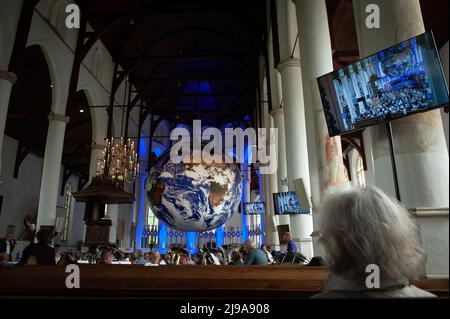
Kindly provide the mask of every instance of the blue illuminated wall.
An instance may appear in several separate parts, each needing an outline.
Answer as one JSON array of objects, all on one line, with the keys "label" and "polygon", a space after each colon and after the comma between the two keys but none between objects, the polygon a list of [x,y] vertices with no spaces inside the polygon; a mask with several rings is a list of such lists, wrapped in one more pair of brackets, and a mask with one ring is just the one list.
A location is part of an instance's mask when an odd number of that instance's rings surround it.
[{"label": "blue illuminated wall", "polygon": [[224,244],[224,226],[222,225],[216,229],[215,235],[216,239],[216,244],[218,248]]},{"label": "blue illuminated wall", "polygon": [[[146,211],[145,198],[145,182],[146,176],[145,172],[141,171],[137,179],[136,185],[139,189],[137,191],[138,198],[136,199],[138,202],[138,213],[136,223],[136,232],[135,236],[136,248],[141,248],[144,227],[144,223]],[[142,160],[148,160],[148,145],[145,138],[141,138],[139,141],[139,158],[142,162]],[[136,189],[135,194],[136,196]]]},{"label": "blue illuminated wall", "polygon": [[[261,214],[260,217],[260,227],[261,231],[260,240],[261,243],[264,243],[265,236],[264,235],[264,222],[267,212],[264,212],[264,214]],[[263,191],[262,184],[262,176],[258,171],[259,189],[259,194],[260,202],[264,201],[263,200],[263,195],[262,197]]]},{"label": "blue illuminated wall", "polygon": [[186,243],[187,249],[190,254],[193,254],[197,253],[198,249],[197,251],[196,245],[197,233],[195,232],[187,232],[186,235]]},{"label": "blue illuminated wall", "polygon": [[167,227],[164,223],[160,222],[159,225],[158,245],[158,250],[160,254],[164,254],[167,253],[166,240],[167,242]]},{"label": "blue illuminated wall", "polygon": [[[241,211],[242,231],[242,242],[245,242],[248,238],[247,220],[246,219],[244,204],[247,200],[246,195],[246,189],[249,182],[244,175],[244,178],[242,178],[242,190]],[[243,169],[245,175],[246,174],[246,170],[248,169],[248,165],[244,164],[242,165]]]}]

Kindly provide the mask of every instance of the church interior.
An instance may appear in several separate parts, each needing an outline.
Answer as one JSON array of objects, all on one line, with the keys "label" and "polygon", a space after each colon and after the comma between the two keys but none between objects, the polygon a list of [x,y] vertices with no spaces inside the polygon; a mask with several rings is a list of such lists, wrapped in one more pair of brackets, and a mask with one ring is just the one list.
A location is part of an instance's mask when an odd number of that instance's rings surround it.
[{"label": "church interior", "polygon": [[[0,298],[179,298],[261,298],[265,299],[354,298],[423,298],[448,299],[449,251],[449,122],[448,86],[449,68],[449,2],[445,0],[127,0],[0,0]],[[265,307],[252,309],[264,314]]]}]

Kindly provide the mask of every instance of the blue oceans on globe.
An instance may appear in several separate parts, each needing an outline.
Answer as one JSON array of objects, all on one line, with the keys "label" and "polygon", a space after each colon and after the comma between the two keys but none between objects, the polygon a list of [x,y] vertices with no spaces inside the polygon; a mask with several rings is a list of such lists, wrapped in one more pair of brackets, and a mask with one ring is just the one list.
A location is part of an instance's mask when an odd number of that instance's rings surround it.
[{"label": "blue oceans on globe", "polygon": [[200,232],[214,229],[222,225],[231,218],[234,212],[239,208],[242,190],[240,172],[238,165],[234,163],[173,163],[170,159],[170,152],[166,152],[158,158],[150,171],[146,181],[146,192],[153,212],[158,219],[170,227],[179,231],[191,231]]}]

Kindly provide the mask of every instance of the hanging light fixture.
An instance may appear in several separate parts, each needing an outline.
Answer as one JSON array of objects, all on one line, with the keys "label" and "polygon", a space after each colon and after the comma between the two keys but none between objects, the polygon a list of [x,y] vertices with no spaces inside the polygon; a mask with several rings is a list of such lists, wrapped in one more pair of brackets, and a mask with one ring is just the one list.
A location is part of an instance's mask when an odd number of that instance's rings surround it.
[{"label": "hanging light fixture", "polygon": [[117,138],[106,139],[106,146],[103,153],[103,158],[98,161],[97,168],[98,173],[118,186],[123,186],[124,183],[133,183],[139,173],[139,163],[138,154],[135,147],[135,142],[128,138],[121,137]]},{"label": "hanging light fixture", "polygon": [[[139,162],[138,153],[135,145],[135,141],[127,137],[129,114],[129,108],[127,108],[126,116],[124,110],[122,113],[122,131],[120,137],[108,137],[105,141],[106,145],[103,154],[103,158],[98,161],[97,166],[97,173],[105,180],[112,183],[118,187],[123,188],[124,183],[133,183],[139,173]],[[128,82],[128,75],[125,80],[125,86],[124,101],[123,105],[126,105]]]}]

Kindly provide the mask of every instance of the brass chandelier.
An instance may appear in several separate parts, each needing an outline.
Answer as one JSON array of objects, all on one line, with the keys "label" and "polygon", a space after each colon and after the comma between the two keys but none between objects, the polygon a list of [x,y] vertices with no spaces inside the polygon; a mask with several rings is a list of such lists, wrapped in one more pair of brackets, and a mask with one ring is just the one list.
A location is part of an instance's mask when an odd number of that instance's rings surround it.
[{"label": "brass chandelier", "polygon": [[135,146],[135,142],[128,138],[126,139],[122,137],[116,138],[106,139],[106,145],[103,154],[103,158],[99,160],[97,167],[98,167],[98,173],[101,174],[115,184],[122,187],[124,183],[133,183],[139,173],[139,161]]},{"label": "brass chandelier", "polygon": [[[103,151],[102,157],[97,163],[97,173],[102,179],[115,185],[116,187],[123,188],[125,183],[134,183],[139,172],[139,162],[138,153],[136,149],[135,141],[128,137],[128,124],[130,113],[129,107],[127,107],[126,117],[124,110],[122,114],[122,131],[120,137],[112,137],[112,122],[113,112],[111,107],[109,114],[108,136],[105,140],[105,147]],[[128,81],[128,75],[126,78],[124,98],[124,106],[127,95]]]}]

